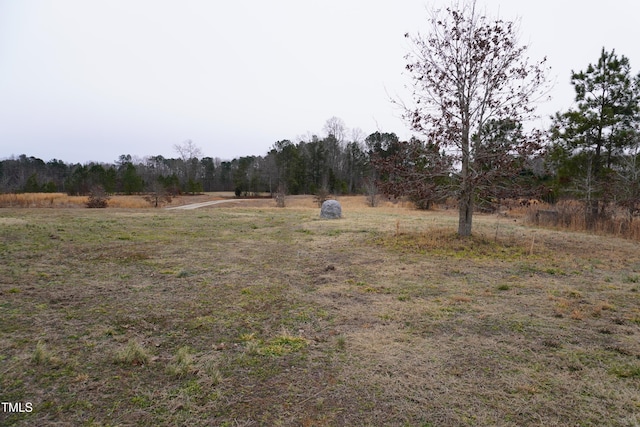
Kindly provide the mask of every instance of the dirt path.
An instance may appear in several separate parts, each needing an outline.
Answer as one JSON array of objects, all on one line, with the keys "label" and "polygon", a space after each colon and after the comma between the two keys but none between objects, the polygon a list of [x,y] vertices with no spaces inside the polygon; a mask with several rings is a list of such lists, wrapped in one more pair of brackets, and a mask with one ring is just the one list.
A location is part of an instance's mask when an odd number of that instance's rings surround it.
[{"label": "dirt path", "polygon": [[231,202],[246,201],[253,199],[227,199],[225,200],[218,200],[196,203],[179,206],[165,208],[168,210],[176,210],[178,209],[183,210],[190,210],[213,205],[218,204]]}]

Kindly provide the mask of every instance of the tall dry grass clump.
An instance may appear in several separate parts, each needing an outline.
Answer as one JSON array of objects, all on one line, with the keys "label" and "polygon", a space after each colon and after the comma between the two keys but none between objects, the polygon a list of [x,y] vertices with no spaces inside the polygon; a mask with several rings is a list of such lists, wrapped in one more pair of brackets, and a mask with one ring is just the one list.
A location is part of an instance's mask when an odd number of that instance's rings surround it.
[{"label": "tall dry grass clump", "polygon": [[[0,194],[0,208],[82,208],[86,207],[89,200],[88,196],[70,196],[65,193],[21,193],[19,194],[11,193]],[[127,196],[119,195],[109,197],[108,207],[115,208],[127,208],[132,209],[149,208],[150,206],[143,196],[137,195]]]},{"label": "tall dry grass clump", "polygon": [[114,362],[127,365],[144,365],[149,361],[150,357],[148,351],[137,341],[133,339],[130,339],[125,347],[121,349],[116,353]]},{"label": "tall dry grass clump", "polygon": [[40,208],[57,208],[80,207],[84,207],[87,201],[87,196],[70,196],[64,193],[25,193],[19,194],[9,193],[7,194],[0,194],[0,207]]},{"label": "tall dry grass clump", "polygon": [[525,217],[527,222],[538,226],[560,228],[575,231],[588,231],[598,234],[612,235],[632,240],[640,241],[640,220],[630,215],[623,209],[611,204],[599,217],[591,221],[587,221],[588,213],[583,203],[573,200],[563,200],[554,205],[542,204],[533,205],[528,208]]}]

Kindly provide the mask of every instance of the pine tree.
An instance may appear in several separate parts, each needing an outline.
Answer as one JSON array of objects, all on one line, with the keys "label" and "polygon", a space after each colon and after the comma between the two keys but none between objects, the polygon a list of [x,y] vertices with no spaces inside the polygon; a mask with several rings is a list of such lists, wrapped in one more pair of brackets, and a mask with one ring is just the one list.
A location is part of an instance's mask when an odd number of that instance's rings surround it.
[{"label": "pine tree", "polygon": [[618,57],[614,51],[608,52],[603,48],[597,63],[588,65],[585,71],[572,72],[571,82],[575,90],[576,108],[555,115],[552,131],[552,137],[555,143],[552,158],[556,163],[559,181],[564,184],[565,189],[578,194],[586,204],[586,221],[588,226],[592,226],[599,214],[601,214],[611,193],[608,189],[614,176],[612,172],[616,162],[635,142],[638,123],[638,102],[640,98],[638,83],[640,76],[633,80],[629,60],[624,56]]}]

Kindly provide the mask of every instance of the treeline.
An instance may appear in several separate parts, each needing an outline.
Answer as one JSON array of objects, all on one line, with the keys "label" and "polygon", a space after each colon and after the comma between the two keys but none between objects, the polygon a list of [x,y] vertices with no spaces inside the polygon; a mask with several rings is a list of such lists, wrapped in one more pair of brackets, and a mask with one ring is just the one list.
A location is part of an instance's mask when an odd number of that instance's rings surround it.
[{"label": "treeline", "polygon": [[346,128],[341,120],[335,117],[327,121],[327,137],[321,138],[314,135],[294,143],[288,140],[276,141],[265,156],[247,156],[229,160],[201,156],[201,149],[190,140],[174,147],[180,156],[173,158],[166,158],[160,155],[137,159],[125,153],[112,163],[71,164],[55,159],[46,162],[38,158],[22,155],[0,161],[0,192],[64,192],[70,195],[86,195],[98,185],[108,193],[132,194],[162,191],[173,194],[191,194],[215,191],[231,191],[244,196],[265,192],[272,193],[279,189],[289,194],[314,194],[321,188],[335,194],[352,194],[362,191],[364,181],[371,175],[369,158],[364,141],[360,140],[361,132],[354,132],[354,140],[346,140]]},{"label": "treeline", "polygon": [[[289,140],[276,141],[265,156],[246,156],[227,161],[216,158],[200,156],[201,150],[191,140],[175,147],[181,156],[172,159],[159,155],[138,159],[123,154],[113,163],[68,164],[56,159],[46,162],[38,158],[22,155],[0,161],[0,192],[22,193],[37,192],[64,192],[70,195],[88,195],[96,186],[110,194],[166,193],[171,194],[193,194],[218,191],[233,192],[239,196],[249,196],[261,193],[316,194],[321,191],[337,195],[348,194],[383,194],[394,197],[406,197],[420,208],[429,209],[433,204],[443,200],[442,193],[437,190],[454,180],[449,168],[454,167],[435,146],[414,137],[404,142],[394,133],[376,132],[359,141],[357,131],[353,140],[346,141],[340,136],[345,132],[331,132],[325,137],[310,136],[308,141],[301,140],[296,143]],[[517,188],[543,185],[543,180],[552,185],[549,175],[545,175],[542,157],[529,160],[522,173],[529,182]],[[443,171],[441,177],[434,177],[432,170]],[[516,182],[504,183],[514,188]],[[441,168],[445,162],[448,169]]]}]

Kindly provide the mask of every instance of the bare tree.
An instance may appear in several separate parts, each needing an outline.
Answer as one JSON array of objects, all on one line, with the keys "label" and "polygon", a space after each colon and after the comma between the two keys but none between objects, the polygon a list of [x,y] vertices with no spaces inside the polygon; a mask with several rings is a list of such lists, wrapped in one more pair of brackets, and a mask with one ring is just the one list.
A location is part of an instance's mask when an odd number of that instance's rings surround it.
[{"label": "bare tree", "polygon": [[333,136],[337,142],[341,144],[345,141],[347,133],[347,128],[343,120],[335,116],[333,116],[327,120],[324,126],[324,130],[327,134],[328,137]]},{"label": "bare tree", "polygon": [[[324,130],[327,134],[327,136],[323,141],[326,157],[327,164],[334,177],[343,177],[345,173],[345,167],[343,155],[348,130],[343,120],[334,116],[327,120],[324,126]],[[329,176],[324,176],[323,180],[329,180]],[[325,187],[329,186],[329,182],[323,183]]]},{"label": "bare tree", "polygon": [[202,152],[201,148],[196,145],[192,140],[188,139],[183,142],[184,143],[178,144],[174,144],[174,147],[173,147],[183,160],[188,160],[196,158],[197,159],[202,156]]},{"label": "bare tree", "polygon": [[366,201],[367,205],[371,207],[377,207],[379,203],[378,191],[378,187],[374,179],[370,178],[364,181],[364,185],[363,187],[365,191]]},{"label": "bare tree", "polygon": [[[547,71],[546,60],[530,65],[525,54],[527,47],[518,45],[517,32],[513,22],[490,19],[478,12],[475,0],[469,0],[452,6],[444,10],[432,10],[429,19],[430,31],[427,36],[405,34],[413,49],[406,56],[406,69],[412,81],[414,107],[396,100],[404,109],[406,118],[414,130],[423,133],[429,142],[443,148],[452,158],[455,166],[452,172],[459,206],[458,234],[465,237],[471,234],[475,199],[482,185],[486,185],[487,165],[499,165],[502,175],[518,171],[523,159],[539,148],[541,133],[536,131],[524,132],[499,150],[495,150],[495,144],[488,144],[490,136],[485,131],[491,123],[521,123],[533,117],[535,101],[544,94]],[[491,173],[497,174],[494,166]]]},{"label": "bare tree", "polygon": [[185,186],[188,191],[194,193],[197,187],[196,183],[198,176],[198,172],[201,166],[199,160],[202,155],[202,150],[193,141],[189,139],[180,144],[175,144],[174,147],[175,151],[179,154],[183,162]]},{"label": "bare tree", "polygon": [[157,208],[167,204],[171,203],[172,199],[171,195],[162,184],[158,179],[155,179],[149,188],[150,192],[143,198],[153,206]]}]

